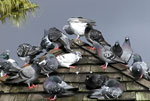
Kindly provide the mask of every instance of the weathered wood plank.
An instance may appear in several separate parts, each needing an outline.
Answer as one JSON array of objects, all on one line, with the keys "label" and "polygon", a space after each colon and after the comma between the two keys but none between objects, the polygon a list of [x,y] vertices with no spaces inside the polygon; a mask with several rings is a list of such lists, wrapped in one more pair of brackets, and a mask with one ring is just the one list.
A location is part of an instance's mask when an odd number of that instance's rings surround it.
[{"label": "weathered wood plank", "polygon": [[29,94],[28,99],[27,97],[27,101],[46,101],[45,97],[44,99],[43,96],[40,94]]},{"label": "weathered wood plank", "polygon": [[105,70],[100,67],[102,65],[91,65],[91,71],[94,72],[119,72],[117,70],[109,66],[108,66],[106,70]]},{"label": "weathered wood plank", "polygon": [[118,69],[119,70],[123,71],[128,69],[129,67],[123,64],[119,63],[115,64],[112,64],[110,65]]},{"label": "weathered wood plank", "polygon": [[91,68],[91,66],[89,65],[86,65],[78,67],[79,68],[79,72],[85,72],[89,73]]},{"label": "weathered wood plank", "polygon": [[59,73],[64,73],[65,71],[65,73],[69,72],[70,68],[67,68],[63,67],[65,68],[60,68],[55,71]]},{"label": "weathered wood plank", "polygon": [[82,94],[76,94],[76,95],[68,97],[58,98],[62,100],[60,101],[82,101],[84,95]]},{"label": "weathered wood plank", "polygon": [[0,101],[14,101],[15,99],[15,95],[13,94],[9,95],[11,94],[6,94],[4,95],[0,95]]},{"label": "weathered wood plank", "polygon": [[150,92],[136,92],[136,100],[140,101],[141,100],[145,101],[146,100],[150,100],[150,95],[149,94]]},{"label": "weathered wood plank", "polygon": [[5,93],[10,92],[10,90],[12,86],[11,85],[9,86],[4,85],[6,84],[1,83],[0,86],[0,91],[3,91]]},{"label": "weathered wood plank", "polygon": [[129,82],[127,83],[126,84],[127,90],[146,90],[144,87],[140,86],[138,86],[140,85],[135,82]]},{"label": "weathered wood plank", "polygon": [[73,82],[71,81],[78,82],[79,81],[79,77],[76,73],[76,75],[72,75],[66,74],[64,78],[64,81],[69,82]]},{"label": "weathered wood plank", "polygon": [[132,79],[123,75],[123,77],[122,81],[134,81]]},{"label": "weathered wood plank", "polygon": [[91,63],[95,64],[94,63],[98,64],[102,62],[98,59],[92,56],[90,57],[88,57],[88,63],[89,63],[93,64]]},{"label": "weathered wood plank", "polygon": [[15,94],[15,98],[14,101],[27,101],[27,99],[29,95],[27,94]]}]

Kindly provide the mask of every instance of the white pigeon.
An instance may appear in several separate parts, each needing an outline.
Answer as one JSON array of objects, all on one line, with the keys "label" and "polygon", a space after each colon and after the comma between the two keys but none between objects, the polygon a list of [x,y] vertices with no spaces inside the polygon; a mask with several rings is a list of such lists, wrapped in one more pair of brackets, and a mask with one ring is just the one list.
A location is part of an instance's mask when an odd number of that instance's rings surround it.
[{"label": "white pigeon", "polygon": [[73,64],[79,61],[82,57],[80,52],[76,51],[77,52],[68,53],[60,55],[56,57],[60,66],[62,67],[73,68],[77,68],[74,66],[70,66]]},{"label": "white pigeon", "polygon": [[92,20],[81,17],[72,17],[68,19],[68,23],[69,25],[70,26],[66,25],[62,28],[67,32],[71,32],[69,34],[75,33],[73,34],[77,35],[77,38],[75,39],[79,39],[81,37],[79,36],[84,36],[85,31],[86,27],[90,25],[91,26],[95,26],[95,24],[96,22]]}]

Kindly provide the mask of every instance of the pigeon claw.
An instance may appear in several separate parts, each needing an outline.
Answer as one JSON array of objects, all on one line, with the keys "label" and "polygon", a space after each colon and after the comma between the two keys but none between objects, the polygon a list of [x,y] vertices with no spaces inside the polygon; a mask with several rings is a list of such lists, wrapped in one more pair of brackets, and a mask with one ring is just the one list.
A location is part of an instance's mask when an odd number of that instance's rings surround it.
[{"label": "pigeon claw", "polygon": [[38,86],[33,84],[32,83],[32,87],[35,88]]},{"label": "pigeon claw", "polygon": [[106,65],[99,66],[103,69],[106,70],[107,69]]},{"label": "pigeon claw", "polygon": [[91,50],[95,50],[95,48],[93,47],[87,47]]},{"label": "pigeon claw", "polygon": [[55,48],[53,49],[55,50],[59,50],[59,47]]},{"label": "pigeon claw", "polygon": [[32,89],[34,87],[32,86],[28,86],[29,89]]},{"label": "pigeon claw", "polygon": [[47,97],[46,99],[52,101],[56,100],[56,97],[52,98],[51,97]]},{"label": "pigeon claw", "polygon": [[5,74],[1,77],[7,77],[9,75]]},{"label": "pigeon claw", "polygon": [[69,66],[69,68],[75,69],[77,67],[75,66]]}]

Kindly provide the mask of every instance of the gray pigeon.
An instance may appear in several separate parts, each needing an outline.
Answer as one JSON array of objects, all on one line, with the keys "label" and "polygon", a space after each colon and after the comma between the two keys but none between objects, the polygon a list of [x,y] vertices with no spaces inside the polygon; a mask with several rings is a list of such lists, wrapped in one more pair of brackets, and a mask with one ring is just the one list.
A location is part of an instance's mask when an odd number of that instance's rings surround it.
[{"label": "gray pigeon", "polygon": [[79,89],[77,88],[75,88],[69,85],[65,82],[58,76],[50,76],[52,77],[47,77],[45,80],[43,85],[44,91],[48,93],[47,99],[51,100],[55,100],[57,97],[66,96],[72,95],[76,93],[75,92]]},{"label": "gray pigeon", "polygon": [[116,55],[119,57],[121,57],[123,53],[122,47],[120,46],[119,42],[115,42],[114,46],[111,47],[111,51]]},{"label": "gray pigeon", "polygon": [[144,77],[145,79],[150,80],[150,74],[149,76],[150,72],[150,67],[143,61],[142,60],[141,56],[138,54],[134,54],[133,57],[133,63],[131,67],[130,66],[130,70],[132,74],[136,79],[140,79]]},{"label": "gray pigeon", "polygon": [[11,63],[14,67],[19,68],[20,68],[18,65],[18,64],[15,60],[10,58],[10,52],[11,51],[7,50],[1,54],[0,55],[0,59],[4,59]]},{"label": "gray pigeon", "polygon": [[41,72],[49,77],[49,73],[50,73],[58,69],[59,64],[56,58],[53,54],[48,53],[47,55],[46,53],[45,59],[40,62],[39,65],[41,68]]},{"label": "gray pigeon", "polygon": [[57,43],[60,48],[61,46],[63,50],[64,49],[68,52],[72,52],[71,47],[70,49],[70,44],[69,39],[65,34],[55,27],[52,28],[51,27],[48,31],[44,32],[48,34],[48,38],[51,42],[56,43]]},{"label": "gray pigeon", "polygon": [[92,40],[91,40],[93,44],[93,45],[96,49],[96,53],[99,58],[106,63],[104,64],[106,65],[102,65],[101,68],[106,69],[109,62],[110,63],[126,63],[121,59],[108,49],[103,46],[97,42]]},{"label": "gray pigeon", "polygon": [[[101,32],[97,30],[92,28],[91,26],[87,26],[87,28],[85,30],[85,36],[88,42],[89,41],[92,45],[93,43],[89,40],[91,40],[95,41],[104,46],[106,46],[110,47],[111,45],[106,42]],[[92,49],[92,48],[91,47],[91,49]]]},{"label": "gray pigeon", "polygon": [[125,61],[127,63],[128,63],[132,55],[133,51],[131,47],[130,41],[129,37],[125,37],[125,40],[122,46],[123,52],[122,57],[121,55],[121,59]]},{"label": "gray pigeon", "polygon": [[107,75],[105,75],[93,74],[95,75],[87,76],[85,82],[87,90],[88,89],[97,89],[102,87],[109,78]]},{"label": "gray pigeon", "polygon": [[75,68],[75,66],[70,66],[73,64],[79,61],[82,57],[81,53],[78,51],[75,52],[67,53],[60,55],[59,55],[56,57],[59,63],[59,66],[64,67],[71,68]]},{"label": "gray pigeon", "polygon": [[25,65],[26,64],[30,63],[28,64],[32,63],[34,58],[41,53],[42,53],[42,51],[41,47],[35,46],[31,46],[30,44],[24,43],[22,45],[21,43],[18,47],[17,52],[18,57],[22,60],[25,61]]},{"label": "gray pigeon", "polygon": [[96,22],[92,20],[81,17],[72,17],[68,19],[68,25],[66,25],[62,28],[66,31],[66,33],[70,34],[74,34],[78,36],[77,37],[76,39],[79,39],[81,37],[79,36],[84,36],[85,30],[87,26],[92,26],[90,27],[95,26],[95,24]]},{"label": "gray pigeon", "polygon": [[54,44],[48,39],[48,32],[47,34],[45,29],[44,32],[44,38],[43,36],[42,40],[40,44],[41,48],[46,50],[47,51],[48,51],[55,48]]},{"label": "gray pigeon", "polygon": [[2,77],[7,75],[11,76],[9,75],[16,75],[14,74],[18,73],[19,69],[20,71],[20,67],[17,67],[19,66],[15,64],[10,62],[10,61],[4,59],[0,59],[0,72],[1,70],[0,77]]},{"label": "gray pigeon", "polygon": [[[33,88],[34,87],[35,87],[37,86],[33,84],[33,82],[37,80],[39,78],[41,69],[38,65],[39,64],[34,62],[32,65],[29,65],[24,68],[20,69],[20,70],[16,75],[9,78],[4,82],[7,83],[11,84],[22,83],[26,83],[27,84],[29,89]],[[31,85],[32,83],[32,86]]]},{"label": "gray pigeon", "polygon": [[10,55],[8,49],[7,51],[0,54],[0,72],[1,70],[0,76],[3,77],[4,76],[13,74],[13,73],[18,71],[20,68],[18,65],[18,63],[13,59],[11,59],[9,55]]},{"label": "gray pigeon", "polygon": [[117,99],[122,96],[123,92],[123,88],[121,84],[119,84],[121,83],[116,80],[111,79],[107,81],[106,82],[104,86],[102,86],[102,88],[91,91],[93,92],[87,96],[90,98],[105,99],[103,98],[108,99],[114,98],[112,99]]}]

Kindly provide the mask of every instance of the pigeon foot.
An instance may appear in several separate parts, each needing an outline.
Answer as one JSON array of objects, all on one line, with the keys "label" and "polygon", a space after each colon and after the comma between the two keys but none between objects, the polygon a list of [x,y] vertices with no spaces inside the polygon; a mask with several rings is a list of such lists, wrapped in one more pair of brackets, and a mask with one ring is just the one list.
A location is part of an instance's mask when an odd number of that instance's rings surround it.
[{"label": "pigeon foot", "polygon": [[9,75],[5,74],[1,77],[7,77]]},{"label": "pigeon foot", "polygon": [[28,89],[32,89],[33,87],[32,86],[28,86]]},{"label": "pigeon foot", "polygon": [[55,50],[59,50],[61,48],[58,47],[56,48],[53,49]]},{"label": "pigeon foot", "polygon": [[35,88],[38,86],[33,84],[32,83],[32,87]]},{"label": "pigeon foot", "polygon": [[55,95],[54,98],[48,97],[45,99],[52,101],[56,100],[56,99]]},{"label": "pigeon foot", "polygon": [[89,47],[91,46],[87,47],[91,50],[95,50],[95,48],[93,47]]},{"label": "pigeon foot", "polygon": [[75,69],[77,67],[75,66],[69,66],[69,68]]},{"label": "pigeon foot", "polygon": [[107,69],[106,65],[101,65],[100,67],[105,70]]}]

